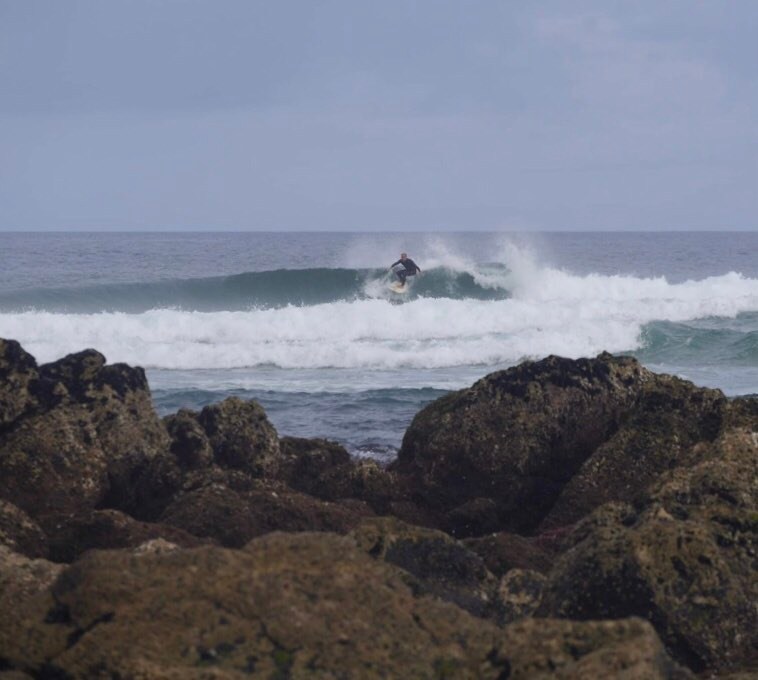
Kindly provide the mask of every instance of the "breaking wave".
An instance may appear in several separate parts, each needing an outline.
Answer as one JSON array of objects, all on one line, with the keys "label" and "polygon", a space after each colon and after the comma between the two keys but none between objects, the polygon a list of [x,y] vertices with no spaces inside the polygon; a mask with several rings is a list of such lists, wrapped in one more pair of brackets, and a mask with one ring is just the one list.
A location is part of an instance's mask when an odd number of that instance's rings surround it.
[{"label": "breaking wave", "polygon": [[151,368],[208,369],[274,366],[285,368],[429,368],[508,365],[523,359],[555,354],[571,357],[592,355],[602,351],[639,353],[653,363],[687,355],[687,362],[755,363],[758,356],[758,281],[735,273],[672,284],[663,277],[577,275],[555,268],[541,267],[521,252],[503,264],[462,268],[436,267],[418,278],[404,304],[397,304],[386,288],[385,272],[374,269],[319,269],[270,271],[187,281],[28,292],[13,299],[7,292],[0,301],[0,337],[16,338],[42,362],[92,346],[104,352],[109,361],[123,361]]}]

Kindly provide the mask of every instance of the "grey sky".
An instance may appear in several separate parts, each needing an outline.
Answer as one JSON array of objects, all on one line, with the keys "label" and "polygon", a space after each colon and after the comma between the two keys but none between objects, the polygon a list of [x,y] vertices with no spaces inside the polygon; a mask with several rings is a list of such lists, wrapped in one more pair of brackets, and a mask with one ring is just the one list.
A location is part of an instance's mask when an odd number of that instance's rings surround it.
[{"label": "grey sky", "polygon": [[479,229],[758,229],[758,2],[747,0],[489,2],[276,0],[0,0],[0,230],[19,229]]}]

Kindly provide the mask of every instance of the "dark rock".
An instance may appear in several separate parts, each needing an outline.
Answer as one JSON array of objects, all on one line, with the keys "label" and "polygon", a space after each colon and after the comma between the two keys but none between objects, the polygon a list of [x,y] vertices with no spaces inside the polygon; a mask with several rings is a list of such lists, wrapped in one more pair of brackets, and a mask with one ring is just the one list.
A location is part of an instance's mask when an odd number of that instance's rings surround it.
[{"label": "dark rock", "polygon": [[609,622],[525,621],[499,629],[488,621],[475,618],[451,604],[413,592],[406,573],[359,550],[350,538],[326,534],[272,534],[250,542],[242,552],[212,547],[189,550],[93,551],[63,571],[52,586],[25,597],[25,606],[4,609],[7,615],[0,618],[0,655],[7,670],[24,671],[35,677],[237,677],[245,674],[263,678],[304,677],[373,678],[387,677],[474,678],[597,678],[616,677],[681,680],[692,677],[670,661],[650,625],[637,619]]},{"label": "dark rock", "polygon": [[232,677],[246,673],[261,677],[445,677],[496,677],[499,671],[487,657],[494,644],[496,629],[449,604],[415,596],[396,569],[361,552],[349,539],[327,534],[272,534],[249,544],[244,551],[207,548],[133,556],[122,552],[93,551],[67,569],[53,586],[46,607],[16,612],[0,621],[0,654],[9,666],[38,675],[50,659],[60,677],[108,676],[119,677]]},{"label": "dark rock", "polygon": [[497,576],[501,576],[513,569],[533,570],[545,574],[549,571],[555,558],[555,553],[540,546],[539,539],[501,532],[477,538],[470,538],[463,541],[467,548],[478,554],[483,560],[488,569]]},{"label": "dark rock", "polygon": [[596,507],[608,501],[634,501],[661,474],[675,467],[693,464],[699,460],[697,443],[713,441],[720,433],[728,405],[726,398],[719,390],[697,388],[690,383],[671,376],[657,375],[642,386],[628,418],[612,437],[597,448],[563,489],[555,504],[541,525],[542,531],[575,523]]},{"label": "dark rock", "polygon": [[[0,432],[0,496],[19,506],[43,524],[54,520],[55,515],[80,514],[97,506],[125,508],[133,506],[134,479],[154,456],[168,449],[168,437],[164,427],[155,414],[143,370],[119,364],[106,366],[102,355],[93,350],[86,350],[33,370],[33,359],[24,353],[15,364],[24,368],[27,381],[19,394],[28,393],[23,406],[14,407],[13,413],[23,410],[23,417],[17,417]],[[24,383],[15,368],[15,384]],[[2,341],[7,354],[13,343]]]},{"label": "dark rock", "polygon": [[24,417],[0,438],[0,496],[21,508],[44,527],[60,514],[77,514],[93,508],[103,501],[109,489],[107,461],[86,407],[78,405],[55,409],[45,414]]},{"label": "dark rock", "polygon": [[139,520],[150,522],[155,521],[164,511],[174,497],[187,484],[187,476],[178,463],[175,456],[169,453],[159,453],[144,465],[134,471],[129,503],[123,503],[123,509]]},{"label": "dark rock", "polygon": [[711,445],[711,458],[691,468],[676,468],[662,477],[636,509],[620,503],[603,506],[576,528],[573,547],[558,559],[549,579],[539,612],[544,615],[583,619],[618,618],[634,615],[649,618],[674,656],[697,672],[756,667],[758,643],[758,581],[755,577],[758,528],[758,446],[755,433],[749,430],[731,430]]},{"label": "dark rock", "polygon": [[510,623],[533,615],[537,610],[540,604],[546,580],[545,576],[536,571],[513,569],[501,578],[497,591],[498,599],[499,619],[500,623]]},{"label": "dark rock", "polygon": [[204,430],[198,421],[195,413],[187,409],[180,409],[176,414],[165,417],[163,421],[171,439],[170,449],[181,467],[186,470],[206,468],[213,463],[213,451],[207,436]]},{"label": "dark rock", "polygon": [[[0,546],[0,610],[3,614],[0,618],[0,627],[4,626],[2,621],[10,621],[12,612],[18,615],[27,611],[31,602],[51,585],[63,569],[63,565],[58,565],[44,559],[31,559],[13,551],[5,546]],[[7,635],[19,634],[21,632],[11,627],[0,632],[0,660],[4,657],[2,645],[2,638],[3,632]]]},{"label": "dark rock", "polygon": [[0,500],[0,544],[5,546],[14,551],[22,554],[30,558],[48,558],[48,543],[46,535],[38,525],[23,511],[7,501]]},{"label": "dark rock", "polygon": [[538,362],[531,362],[487,376],[468,389],[453,393],[434,402],[417,414],[406,434],[393,470],[414,476],[417,491],[432,506],[446,512],[476,498],[490,499],[497,505],[503,529],[525,532],[534,529],[551,507],[562,489],[594,450],[616,432],[644,382],[653,376],[634,359],[603,354],[596,359],[567,360],[552,356]]},{"label": "dark rock", "polygon": [[[99,374],[105,365],[106,359],[102,354],[91,348],[77,353],[68,355],[62,359],[40,366],[40,375],[46,381],[53,384],[59,384],[63,386],[69,398],[78,402],[94,401],[94,396],[90,397],[89,393]],[[143,388],[147,387],[146,383]]]},{"label": "dark rock", "polygon": [[363,459],[343,464],[326,470],[318,479],[313,491],[315,495],[325,499],[334,500],[349,498],[358,499],[367,502],[378,514],[391,514],[393,504],[410,500],[407,480],[381,466],[375,460]]},{"label": "dark rock", "polygon": [[72,518],[50,535],[50,558],[57,562],[72,562],[87,550],[96,549],[132,548],[154,539],[161,538],[181,547],[195,547],[208,542],[172,526],[141,522],[119,511],[113,510],[93,511],[85,515]]},{"label": "dark rock", "polygon": [[240,547],[252,538],[263,533],[252,515],[245,499],[238,493],[221,484],[210,484],[178,495],[160,517],[160,523],[176,527],[199,537],[209,537],[228,547]]},{"label": "dark rock", "polygon": [[373,557],[392,564],[412,574],[417,580],[416,588],[421,592],[434,595],[446,601],[451,602],[477,616],[499,617],[497,597],[498,581],[486,568],[481,558],[443,532],[405,524],[393,518],[377,518],[365,521],[350,534],[360,548]]},{"label": "dark rock", "polygon": [[220,466],[240,470],[256,477],[265,477],[274,476],[278,469],[280,454],[279,441],[276,431],[269,421],[262,407],[255,401],[247,401],[231,396],[219,403],[207,406],[197,415],[197,419],[204,430],[213,451],[215,462]]},{"label": "dark rock", "polygon": [[694,675],[671,660],[651,625],[637,617],[623,620],[583,622],[575,621],[526,619],[506,626],[491,657],[492,662],[508,669],[502,677],[514,680],[533,680],[553,678],[568,680],[623,678],[630,680],[694,680]]},{"label": "dark rock", "polygon": [[123,364],[106,365],[97,373],[87,392],[92,420],[101,446],[107,456],[108,472],[110,487],[106,503],[108,507],[124,509],[134,504],[133,492],[135,479],[154,457],[166,452],[169,447],[169,438],[163,424],[156,414],[143,369],[130,367]]},{"label": "dark rock", "polygon": [[274,531],[328,531],[347,532],[366,516],[366,510],[352,506],[327,502],[293,491],[281,483],[272,482],[268,483],[260,482],[252,489],[237,491],[222,483],[210,482],[185,491],[176,496],[161,517],[161,522],[184,530],[196,536],[213,538],[225,546],[240,547],[252,538]]},{"label": "dark rock", "polygon": [[258,535],[274,531],[302,532],[307,531],[346,533],[352,529],[368,516],[369,512],[363,505],[350,503],[344,504],[324,501],[304,494],[285,489],[263,488],[249,493],[246,498],[249,508],[258,528]]},{"label": "dark rock", "polygon": [[290,487],[299,491],[313,495],[319,495],[321,491],[319,479],[322,474],[336,467],[351,464],[351,457],[344,447],[334,442],[323,439],[311,439],[292,437],[281,437],[280,442],[281,460],[279,468],[279,478],[286,482]]},{"label": "dark rock", "polygon": [[448,513],[444,521],[446,530],[454,536],[461,538],[472,536],[479,536],[497,531],[500,524],[500,520],[497,503],[490,498],[475,498],[459,506]]},{"label": "dark rock", "polygon": [[0,431],[36,405],[36,399],[29,389],[39,378],[35,358],[23,350],[18,342],[11,340],[0,339]]}]

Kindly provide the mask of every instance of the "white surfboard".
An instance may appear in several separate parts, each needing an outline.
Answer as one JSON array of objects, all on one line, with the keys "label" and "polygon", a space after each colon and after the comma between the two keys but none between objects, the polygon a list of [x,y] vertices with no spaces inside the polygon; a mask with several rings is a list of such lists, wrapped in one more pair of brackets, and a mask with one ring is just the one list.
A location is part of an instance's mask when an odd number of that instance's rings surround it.
[{"label": "white surfboard", "polygon": [[395,281],[388,285],[389,290],[395,293],[399,294],[403,294],[407,293],[410,287],[406,282],[406,286],[402,286],[399,281]]}]

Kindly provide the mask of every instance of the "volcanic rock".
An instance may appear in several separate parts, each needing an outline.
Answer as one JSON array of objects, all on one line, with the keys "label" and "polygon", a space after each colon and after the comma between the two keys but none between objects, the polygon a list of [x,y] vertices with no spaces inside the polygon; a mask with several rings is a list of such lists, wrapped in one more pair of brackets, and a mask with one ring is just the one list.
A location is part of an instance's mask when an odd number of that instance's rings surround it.
[{"label": "volcanic rock", "polygon": [[176,414],[165,417],[163,421],[171,439],[170,449],[180,466],[185,470],[189,470],[208,467],[213,463],[213,451],[205,431],[198,421],[195,413],[188,409],[180,409]]},{"label": "volcanic rock", "polygon": [[[53,583],[64,567],[43,559],[31,559],[15,552],[4,546],[0,546],[0,612],[4,612],[0,619],[10,619],[12,612],[17,616],[25,612],[30,601],[43,592]],[[2,653],[0,649],[0,667],[2,667]],[[5,629],[6,633],[12,632]]]},{"label": "volcanic rock", "polygon": [[488,569],[497,576],[502,576],[512,569],[523,569],[536,571],[544,574],[548,572],[555,558],[555,552],[542,546],[537,538],[522,536],[505,532],[501,532],[480,537],[465,539],[463,542],[466,547],[479,555],[483,560]]},{"label": "volcanic rock", "polygon": [[58,408],[43,414],[23,417],[0,438],[0,496],[24,510],[44,527],[54,521],[56,515],[77,514],[94,508],[104,500],[109,487],[107,461],[86,406],[72,405]]},{"label": "volcanic rock", "polygon": [[527,621],[501,629],[448,603],[419,594],[407,585],[406,573],[365,553],[349,538],[326,534],[274,534],[252,541],[241,551],[213,547],[140,553],[121,551],[93,551],[63,571],[52,586],[29,597],[25,607],[9,609],[0,620],[0,658],[4,668],[38,677],[139,677],[228,678],[249,676],[306,678],[311,677],[548,678],[614,677],[683,679],[691,677],[668,658],[653,630],[645,621],[631,620],[609,622]]},{"label": "volcanic rock", "polygon": [[14,505],[6,501],[0,500],[0,544],[9,548],[30,558],[46,558],[49,551],[47,537],[40,527],[23,511]]},{"label": "volcanic rock", "polygon": [[197,415],[197,420],[204,430],[213,452],[215,462],[222,467],[241,470],[255,477],[265,477],[274,476],[278,469],[280,454],[279,440],[276,431],[269,421],[262,407],[253,400],[246,401],[235,397],[230,397],[219,403],[207,406]]},{"label": "volcanic rock", "polygon": [[281,458],[278,476],[291,487],[299,491],[313,495],[318,495],[322,490],[318,480],[322,474],[336,467],[351,464],[351,457],[344,447],[334,442],[323,439],[310,439],[294,437],[282,437],[280,441]]},{"label": "volcanic rock", "polygon": [[546,580],[545,576],[536,571],[517,569],[513,569],[501,578],[497,591],[499,608],[499,622],[504,623],[514,622],[533,615],[537,610],[540,604]]},{"label": "volcanic rock", "polygon": [[124,509],[133,504],[132,490],[134,478],[154,456],[168,449],[169,441],[165,428],[154,411],[148,384],[143,369],[122,364],[105,365],[105,357],[93,350],[86,350],[40,367],[40,373],[46,383],[66,388],[67,396],[60,405],[75,404],[85,408],[96,434],[96,441],[106,456],[109,484],[105,506]]},{"label": "volcanic rock", "polygon": [[47,612],[35,610],[29,618],[14,611],[15,624],[29,631],[22,639],[7,639],[8,622],[0,623],[0,655],[10,667],[37,673],[47,663],[48,674],[76,676],[109,675],[153,677],[170,672],[181,677],[234,677],[250,674],[265,677],[335,676],[340,677],[432,677],[437,666],[453,669],[466,676],[496,677],[496,668],[486,659],[496,630],[448,604],[414,596],[397,571],[357,550],[349,539],[327,534],[270,535],[252,542],[244,552],[210,548],[133,556],[120,552],[92,552],[67,569],[51,590]]},{"label": "volcanic rock", "polygon": [[431,594],[453,603],[477,616],[488,617],[499,617],[497,600],[498,580],[488,571],[480,557],[443,532],[406,524],[393,518],[377,518],[365,521],[349,534],[360,548],[373,557],[392,564],[412,574],[416,579],[416,586],[419,592]]},{"label": "volcanic rock", "polygon": [[758,444],[755,433],[749,430],[731,430],[711,445],[711,458],[692,467],[680,467],[663,476],[652,488],[639,509],[618,503],[602,506],[576,529],[575,545],[557,561],[550,575],[540,610],[541,615],[585,619],[618,618],[634,615],[649,618],[674,656],[697,672],[758,667],[758,610],[758,581],[755,577],[758,539]]},{"label": "volcanic rock", "polygon": [[37,402],[31,391],[31,387],[37,382],[39,377],[36,362],[33,356],[24,351],[18,342],[0,338],[0,431],[36,405]]},{"label": "volcanic rock", "polygon": [[609,501],[633,501],[661,474],[675,467],[691,465],[700,459],[697,443],[712,442],[719,435],[729,404],[720,390],[697,388],[689,382],[668,375],[656,375],[653,380],[646,382],[639,391],[634,407],[620,429],[589,456],[579,470],[563,488],[555,504],[541,524],[541,530],[572,524],[603,503]]},{"label": "volcanic rock", "polygon": [[222,483],[210,481],[205,484],[180,492],[172,501],[161,516],[161,523],[180,528],[196,536],[212,538],[229,547],[240,547],[253,538],[272,531],[326,531],[347,532],[362,520],[370,511],[355,506],[327,502],[293,491],[281,483],[271,482],[259,482],[247,490],[236,490]]},{"label": "volcanic rock", "polygon": [[[44,526],[53,523],[56,515],[77,515],[99,506],[128,507],[132,499],[133,479],[152,457],[168,448],[168,436],[154,412],[143,370],[119,364],[106,367],[104,357],[93,350],[87,350],[37,368],[33,359],[11,341],[2,341],[6,381],[1,383],[4,391],[8,381],[21,398],[4,410],[5,426],[0,434],[0,496],[23,509]],[[15,358],[11,367],[9,357]]]},{"label": "volcanic rock", "polygon": [[590,622],[524,619],[505,628],[491,659],[508,669],[501,677],[516,680],[577,680],[611,678],[623,678],[631,680],[694,680],[694,675],[672,661],[649,623],[640,619],[631,618],[626,620]]},{"label": "volcanic rock", "polygon": [[171,526],[137,521],[128,515],[116,510],[100,510],[70,519],[50,536],[50,558],[57,562],[70,562],[76,559],[87,550],[96,549],[130,548],[139,546],[153,539],[161,538],[181,547],[195,547],[211,541],[198,538],[178,528]]},{"label": "volcanic rock", "polygon": [[481,535],[500,530],[520,533],[545,532],[572,525],[599,505],[609,501],[634,501],[665,471],[699,462],[704,446],[715,440],[726,427],[758,421],[751,403],[730,404],[719,390],[700,388],[676,377],[653,374],[633,359],[602,354],[595,359],[568,360],[552,357],[489,375],[469,388],[434,401],[417,415],[406,434],[393,471],[412,476],[414,492],[445,517],[443,525],[460,537]]},{"label": "volcanic rock", "polygon": [[497,504],[503,529],[524,532],[534,528],[549,510],[563,487],[591,453],[617,430],[643,383],[654,377],[634,359],[603,354],[596,359],[569,360],[553,356],[538,362],[526,362],[516,367],[489,375],[468,388],[438,399],[418,413],[406,433],[393,470],[413,476],[419,492],[432,507],[448,511],[474,499],[487,497]]}]

